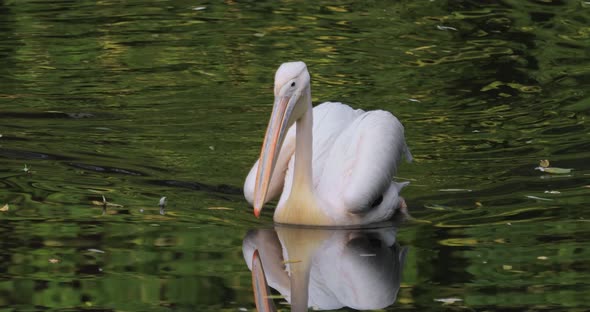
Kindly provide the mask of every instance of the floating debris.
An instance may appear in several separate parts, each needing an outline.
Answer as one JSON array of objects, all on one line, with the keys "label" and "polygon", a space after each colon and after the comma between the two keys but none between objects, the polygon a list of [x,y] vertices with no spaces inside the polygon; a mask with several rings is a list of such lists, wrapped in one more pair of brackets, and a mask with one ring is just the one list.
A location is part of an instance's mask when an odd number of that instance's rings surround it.
[{"label": "floating debris", "polygon": [[548,167],[547,168],[541,167],[536,167],[535,170],[540,170],[540,171],[549,173],[554,174],[567,174],[572,172],[570,171],[574,170],[570,168],[566,168]]},{"label": "floating debris", "polygon": [[524,196],[530,199],[545,201],[553,201],[553,199],[544,198],[530,195],[526,195]]},{"label": "floating debris", "polygon": [[93,248],[90,248],[86,250],[90,252],[101,253],[105,253],[105,251],[98,249]]},{"label": "floating debris", "polygon": [[60,262],[60,260],[56,258],[51,258],[47,261],[49,261],[49,263],[55,264]]},{"label": "floating debris", "polygon": [[475,206],[479,208],[483,207],[483,204],[481,202],[477,201],[475,202]]},{"label": "floating debris", "polygon": [[92,203],[93,205],[102,206],[106,208],[107,206],[110,207],[115,207],[119,208],[124,206],[123,205],[115,204],[107,201],[104,195],[100,195],[102,196],[102,202],[100,201],[95,201],[97,200],[92,201]]},{"label": "floating debris", "polygon": [[416,179],[412,178],[408,178],[396,176],[394,176],[393,179],[396,180],[414,181],[419,181]]},{"label": "floating debris", "polygon": [[548,260],[548,257],[544,256],[538,256],[537,259],[540,260]]},{"label": "floating debris", "polygon": [[34,171],[29,170],[32,168],[27,166],[29,165],[25,164],[23,169],[22,170],[25,174],[30,175],[34,173],[36,172]]},{"label": "floating debris", "polygon": [[426,204],[425,203],[424,208],[441,211],[451,210],[451,208],[449,207],[437,204]]},{"label": "floating debris", "polygon": [[543,172],[545,172],[553,174],[566,174],[570,173],[574,169],[568,168],[567,168],[550,167],[550,163],[549,160],[545,159],[546,160],[540,160],[539,166],[534,169]]},{"label": "floating debris", "polygon": [[233,208],[223,207],[209,207],[206,209],[211,210],[234,210]]},{"label": "floating debris", "polygon": [[165,208],[165,207],[167,203],[167,197],[163,196],[165,197],[161,197],[161,199],[159,201],[159,205],[161,208]]},{"label": "floating debris", "polygon": [[167,202],[167,198],[165,196],[161,198],[159,202],[160,212],[161,215],[165,215],[165,210]]},{"label": "floating debris", "polygon": [[457,31],[457,28],[456,28],[449,26],[438,25],[435,27],[439,30],[448,31],[448,30]]},{"label": "floating debris", "polygon": [[6,204],[4,206],[0,208],[0,211],[5,212],[9,210],[9,206],[10,205]]},{"label": "floating debris", "polygon": [[212,151],[216,150],[215,149],[215,147],[213,146],[209,146],[209,149]]},{"label": "floating debris", "polygon": [[200,6],[196,7],[193,7],[192,10],[194,11],[198,11],[205,10],[206,8],[206,6]]},{"label": "floating debris", "polygon": [[559,191],[549,190],[544,191],[545,194],[561,194],[561,192]]},{"label": "floating debris", "polygon": [[409,98],[408,101],[415,102],[422,102],[420,100],[412,98]]},{"label": "floating debris", "polygon": [[440,302],[446,304],[452,304],[456,302],[460,302],[464,300],[457,298],[440,298],[438,299],[434,299],[435,302]]},{"label": "floating debris", "polygon": [[502,268],[505,270],[512,270],[513,267],[510,265],[502,265]]}]

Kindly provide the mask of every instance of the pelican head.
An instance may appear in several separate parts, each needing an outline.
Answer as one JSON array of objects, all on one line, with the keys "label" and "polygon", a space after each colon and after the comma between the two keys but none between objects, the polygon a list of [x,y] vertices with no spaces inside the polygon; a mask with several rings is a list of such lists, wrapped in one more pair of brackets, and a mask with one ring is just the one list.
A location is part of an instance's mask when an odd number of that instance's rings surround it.
[{"label": "pelican head", "polygon": [[274,101],[273,108],[269,123],[266,132],[261,150],[260,159],[256,177],[253,203],[254,209],[254,214],[258,217],[263,206],[266,201],[267,193],[279,153],[288,129],[310,109],[310,77],[305,62],[288,62],[281,65],[278,69],[275,75],[274,92]]}]

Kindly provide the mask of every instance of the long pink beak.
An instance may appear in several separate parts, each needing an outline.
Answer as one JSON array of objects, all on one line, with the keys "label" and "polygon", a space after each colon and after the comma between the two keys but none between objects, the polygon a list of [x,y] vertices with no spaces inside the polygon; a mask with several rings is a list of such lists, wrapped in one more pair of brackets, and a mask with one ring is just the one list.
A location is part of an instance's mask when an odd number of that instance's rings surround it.
[{"label": "long pink beak", "polygon": [[291,97],[284,96],[275,98],[273,109],[267,129],[261,151],[256,178],[254,194],[254,215],[258,218],[263,206],[266,202],[267,193],[269,188],[270,182],[278,157],[279,152],[286,134],[288,123],[294,104]]}]

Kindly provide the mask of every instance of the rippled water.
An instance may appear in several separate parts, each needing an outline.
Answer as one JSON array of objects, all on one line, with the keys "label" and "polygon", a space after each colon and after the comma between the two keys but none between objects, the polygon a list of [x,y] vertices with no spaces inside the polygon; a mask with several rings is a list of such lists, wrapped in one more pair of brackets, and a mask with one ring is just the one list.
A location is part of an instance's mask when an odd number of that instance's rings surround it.
[{"label": "rippled water", "polygon": [[[397,299],[385,310],[538,311],[581,311],[589,309],[590,249],[590,130],[587,119],[590,108],[590,5],[585,1],[409,1],[365,3],[347,2],[304,3],[296,2],[249,2],[199,3],[192,1],[0,1],[0,209],[0,254],[0,306],[4,310],[77,310],[158,311],[162,310],[233,311],[254,309],[251,275],[241,250],[247,233],[272,226],[271,208],[257,221],[240,193],[242,182],[257,155],[272,102],[272,79],[278,64],[290,60],[305,60],[311,73],[314,103],[335,99],[363,109],[383,108],[392,112],[404,123],[415,163],[402,165],[399,178],[412,181],[403,193],[414,219],[398,227],[395,248],[407,249]],[[542,159],[549,159],[552,166],[575,169],[569,174],[554,175],[534,170]],[[158,202],[165,195],[169,203],[161,214]],[[113,205],[102,211],[102,195]],[[280,299],[274,299],[276,306],[287,309]]]}]

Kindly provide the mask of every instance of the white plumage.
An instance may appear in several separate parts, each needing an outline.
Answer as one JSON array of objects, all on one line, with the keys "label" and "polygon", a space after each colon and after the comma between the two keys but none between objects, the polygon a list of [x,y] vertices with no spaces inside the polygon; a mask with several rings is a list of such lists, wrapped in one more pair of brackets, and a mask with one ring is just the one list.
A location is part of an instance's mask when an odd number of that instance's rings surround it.
[{"label": "white plumage", "polygon": [[[265,202],[279,198],[275,218],[276,222],[321,225],[357,225],[387,220],[401,204],[398,191],[408,183],[397,183],[392,181],[402,156],[411,161],[412,157],[406,145],[403,126],[395,116],[388,112],[380,110],[366,112],[340,103],[326,102],[312,109],[308,74],[304,62],[282,64],[275,77],[275,105],[260,157],[268,157],[260,169],[258,161],[254,164],[244,184],[244,197],[259,211]],[[260,188],[258,203],[256,203],[257,180]],[[300,155],[301,161],[295,162],[296,155]],[[270,178],[264,180],[264,172]],[[277,149],[273,155],[273,148]]]}]

